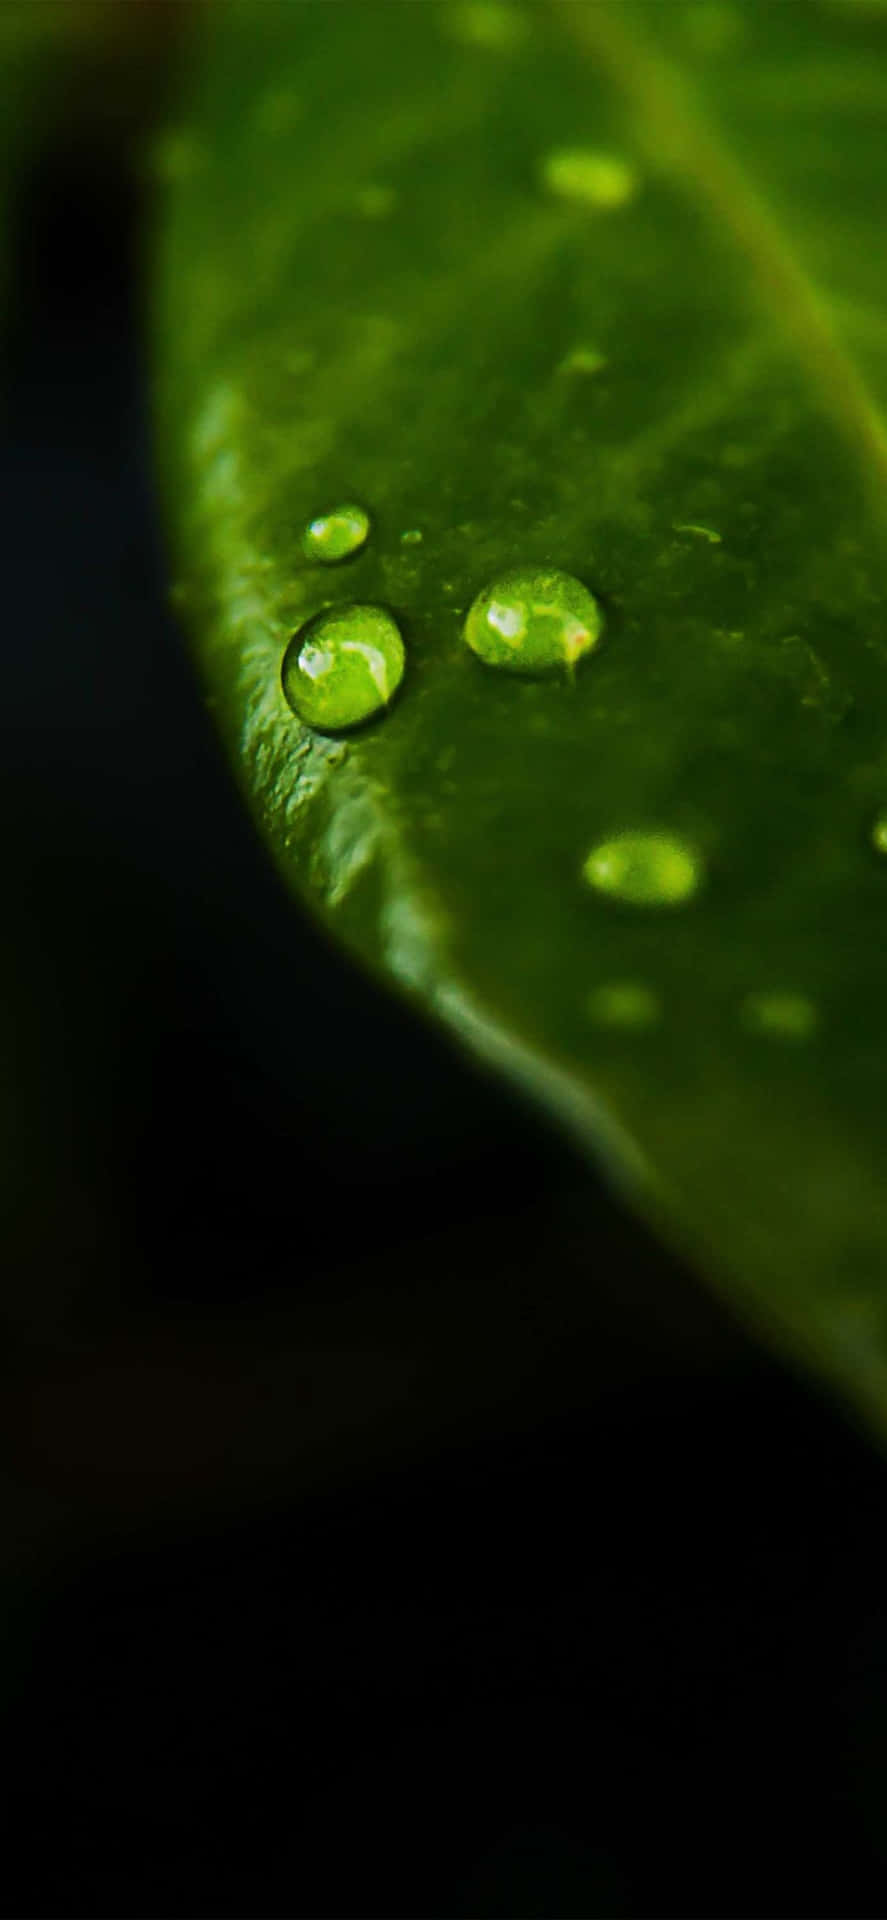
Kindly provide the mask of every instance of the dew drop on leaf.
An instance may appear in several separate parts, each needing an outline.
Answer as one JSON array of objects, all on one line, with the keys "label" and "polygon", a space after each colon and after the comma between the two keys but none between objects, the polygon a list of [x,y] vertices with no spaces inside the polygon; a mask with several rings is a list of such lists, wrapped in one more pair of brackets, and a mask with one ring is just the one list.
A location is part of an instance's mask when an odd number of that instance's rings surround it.
[{"label": "dew drop on leaf", "polygon": [[617,155],[586,148],[557,148],[549,151],[541,161],[541,177],[546,188],[560,197],[584,203],[600,210],[611,210],[623,206],[636,195],[638,184],[637,172],[629,162]]},{"label": "dew drop on leaf", "polygon": [[591,592],[575,577],[555,569],[520,568],[504,572],[477,596],[469,610],[464,629],[467,644],[486,664],[519,673],[541,673],[566,666],[569,670],[598,643],[603,625],[602,611]]},{"label": "dew drop on leaf", "polygon": [[282,662],[282,687],[289,706],[300,719],[320,731],[334,733],[359,725],[384,708],[392,698],[403,677],[405,657],[402,638],[393,617],[382,607],[352,604],[324,609],[293,635]]},{"label": "dew drop on leaf", "polygon": [[653,990],[642,983],[631,981],[618,981],[605,984],[593,990],[588,1001],[588,1013],[593,1023],[599,1027],[632,1031],[648,1029],[658,1022],[661,1010],[660,998]]},{"label": "dew drop on leaf", "polygon": [[752,993],[746,996],[740,1011],[743,1025],[750,1031],[760,1035],[793,1042],[807,1039],[814,1033],[818,1024],[818,1014],[814,1003],[805,995],[794,991],[771,990]]},{"label": "dew drop on leaf", "polygon": [[697,854],[678,838],[663,832],[628,831],[602,842],[591,850],[583,865],[583,877],[595,891],[634,906],[675,906],[685,903],[697,892],[703,877],[702,864]]},{"label": "dew drop on leaf", "polygon": [[400,536],[401,544],[410,546],[421,544],[424,537],[421,529],[417,528],[410,528],[403,531]]},{"label": "dew drop on leaf", "polygon": [[328,563],[334,563],[348,558],[360,550],[368,538],[370,527],[369,516],[361,507],[353,504],[343,504],[311,520],[305,530],[302,542],[304,552],[309,558]]}]

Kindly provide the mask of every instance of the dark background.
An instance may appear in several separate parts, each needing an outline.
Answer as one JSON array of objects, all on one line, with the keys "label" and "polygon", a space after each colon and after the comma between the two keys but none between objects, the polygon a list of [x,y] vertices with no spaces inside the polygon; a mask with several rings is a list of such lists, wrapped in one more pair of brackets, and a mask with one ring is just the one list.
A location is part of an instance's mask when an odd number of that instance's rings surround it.
[{"label": "dark background", "polygon": [[5,1218],[0,1688],[9,1774],[0,1860],[1,1910],[12,1915],[879,1916],[886,1912],[887,1635],[883,1464],[834,1406],[758,1350],[702,1287],[649,1239],[556,1134],[345,961],[283,893],[240,807],[167,603],[161,528],[152,487],[140,290],[145,194],[138,175],[80,133],[45,148],[18,196],[3,413],[3,901],[0,1123]]}]

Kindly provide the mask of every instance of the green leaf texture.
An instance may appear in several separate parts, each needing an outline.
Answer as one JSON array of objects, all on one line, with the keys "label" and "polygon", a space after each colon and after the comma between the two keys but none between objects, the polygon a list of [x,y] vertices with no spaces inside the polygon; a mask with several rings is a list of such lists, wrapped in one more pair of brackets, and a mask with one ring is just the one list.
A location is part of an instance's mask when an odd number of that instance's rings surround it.
[{"label": "green leaf texture", "polygon": [[[871,838],[887,796],[887,252],[887,10],[868,4],[585,4],[266,4],[216,9],[202,79],[161,219],[157,310],[159,439],[176,546],[176,597],[194,634],[211,699],[260,825],[285,876],[343,940],[544,1101],[598,1150],[645,1210],[768,1332],[838,1379],[877,1420],[887,1407],[887,859]],[[301,725],[282,696],[280,663],[293,632],[324,608],[356,602],[392,612],[406,644],[406,674],[389,709],[336,738]],[[589,587],[604,611],[604,638],[572,671],[530,678],[486,665],[464,643],[466,610],[499,574],[519,567],[562,569]],[[633,904],[587,882],[587,856],[617,835],[653,833],[689,853],[701,884],[686,898]],[[305,525],[344,501],[370,514],[370,538],[334,568],[305,553]],[[313,1022],[313,1008],[280,1007],[280,1021]]]}]

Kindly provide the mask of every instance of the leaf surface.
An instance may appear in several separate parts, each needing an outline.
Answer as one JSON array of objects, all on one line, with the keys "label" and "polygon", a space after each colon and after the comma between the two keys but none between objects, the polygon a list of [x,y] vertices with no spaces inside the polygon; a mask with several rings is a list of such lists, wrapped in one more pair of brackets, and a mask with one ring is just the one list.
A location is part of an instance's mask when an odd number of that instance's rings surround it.
[{"label": "leaf surface", "polygon": [[[725,4],[371,4],[272,4],[216,9],[204,77],[162,223],[158,311],[160,440],[175,533],[178,599],[194,632],[210,695],[256,815],[284,874],[348,943],[559,1112],[757,1321],[839,1379],[877,1419],[887,1404],[885,1107],[887,860],[872,844],[872,823],[886,803],[887,291],[883,237],[887,178],[887,11],[870,6]],[[407,648],[404,682],[384,715],[339,739],[305,728],[283,699],[280,662],[293,632],[325,607],[357,602],[393,612]],[[468,606],[499,574],[517,567],[558,568],[586,584],[604,608],[605,637],[574,671],[533,678],[484,666],[463,641]],[[701,885],[681,903],[638,907],[587,884],[588,852],[622,834],[654,832],[690,851]],[[305,556],[301,533],[311,518],[347,501],[367,509],[371,537],[336,568]]]}]

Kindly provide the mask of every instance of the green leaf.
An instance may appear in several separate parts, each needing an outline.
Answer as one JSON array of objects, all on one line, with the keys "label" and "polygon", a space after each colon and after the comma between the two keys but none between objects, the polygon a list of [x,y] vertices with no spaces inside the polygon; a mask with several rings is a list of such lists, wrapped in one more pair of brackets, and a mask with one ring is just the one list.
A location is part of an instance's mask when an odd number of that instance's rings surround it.
[{"label": "green leaf", "polygon": [[[161,443],[177,543],[177,598],[194,630],[211,698],[265,835],[287,880],[316,903],[344,940],[559,1113],[760,1325],[842,1382],[877,1419],[886,1408],[887,864],[871,833],[887,797],[887,471],[884,210],[887,187],[887,11],[827,4],[556,4],[524,10],[476,0],[469,4],[265,4],[215,10],[205,74],[163,220],[158,328]],[[338,738],[301,724],[282,695],[281,661],[292,634],[324,608],[357,603],[393,613],[407,647],[403,685],[370,723]],[[603,608],[604,636],[569,672],[505,673],[465,645],[467,609],[503,573],[529,568],[573,575]],[[332,568],[305,527],[344,503],[370,514],[370,537]],[[313,1021],[313,1008],[281,1006],[280,1021]]]}]

